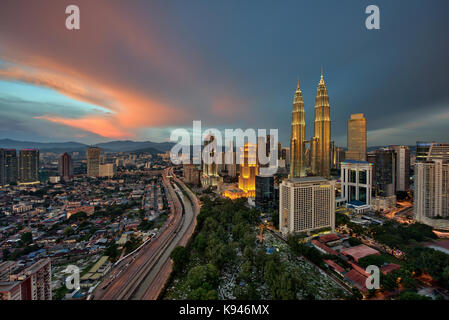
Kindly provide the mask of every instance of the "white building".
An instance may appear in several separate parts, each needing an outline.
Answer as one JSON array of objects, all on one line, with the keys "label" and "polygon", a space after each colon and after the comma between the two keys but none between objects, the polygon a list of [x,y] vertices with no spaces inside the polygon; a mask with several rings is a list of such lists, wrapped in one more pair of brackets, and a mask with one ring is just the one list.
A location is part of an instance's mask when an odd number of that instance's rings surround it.
[{"label": "white building", "polygon": [[408,146],[393,146],[396,156],[396,178],[395,176],[396,181],[395,185],[396,187],[396,191],[402,191],[407,192],[410,188],[410,150]]},{"label": "white building", "polygon": [[315,230],[328,227],[334,230],[335,224],[335,181],[330,181],[321,177],[306,177],[302,178],[295,178],[283,181],[280,186],[279,224],[281,232],[285,235],[289,233],[309,232]]},{"label": "white building", "polygon": [[417,162],[415,166],[414,211],[414,216],[417,221],[431,225],[437,228],[447,229],[449,226],[449,221],[445,219],[449,218],[449,163],[441,160]]},{"label": "white building", "polygon": [[361,206],[365,206],[369,207],[371,205],[372,191],[372,180],[373,168],[372,164],[366,161],[346,160],[341,163],[341,186],[342,198],[346,203]]}]

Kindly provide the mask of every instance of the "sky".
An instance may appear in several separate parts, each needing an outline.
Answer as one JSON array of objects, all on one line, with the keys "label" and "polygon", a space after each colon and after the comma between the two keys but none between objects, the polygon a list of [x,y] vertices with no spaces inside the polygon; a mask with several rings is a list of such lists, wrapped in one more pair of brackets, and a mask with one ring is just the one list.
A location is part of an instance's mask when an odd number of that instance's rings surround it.
[{"label": "sky", "polygon": [[[171,131],[177,128],[191,129],[193,120],[201,120],[203,128],[279,129],[279,140],[285,145],[289,142],[292,105],[298,77],[305,102],[307,138],[312,137],[315,96],[322,66],[330,98],[332,127],[332,138],[338,146],[346,146],[346,122],[352,113],[364,113],[367,120],[369,146],[399,144],[415,144],[416,140],[449,142],[449,95],[447,76],[449,72],[448,0],[341,0],[337,1],[263,0],[155,0],[103,1],[1,0],[0,5],[0,138],[46,142],[73,141],[95,143],[116,140],[134,140],[169,141]],[[365,26],[365,7],[375,3],[380,9],[380,30],[367,30]],[[67,30],[65,7],[75,3],[80,9],[80,30]]]}]

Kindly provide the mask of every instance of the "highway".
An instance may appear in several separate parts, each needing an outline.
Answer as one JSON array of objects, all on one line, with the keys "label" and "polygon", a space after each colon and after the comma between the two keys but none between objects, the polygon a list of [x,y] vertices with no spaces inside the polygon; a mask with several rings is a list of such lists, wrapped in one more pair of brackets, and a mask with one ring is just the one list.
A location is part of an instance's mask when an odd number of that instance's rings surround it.
[{"label": "highway", "polygon": [[[163,182],[168,191],[168,199],[170,210],[169,217],[159,233],[140,248],[117,263],[113,269],[95,289],[91,299],[102,300],[156,299],[160,293],[171,272],[170,254],[177,245],[185,245],[194,231],[196,221],[196,217],[199,212],[199,205],[196,196],[173,174],[173,170],[170,168],[163,171]],[[190,196],[186,198],[180,190],[170,182],[170,176]],[[183,212],[181,201],[184,205],[185,212]]]}]

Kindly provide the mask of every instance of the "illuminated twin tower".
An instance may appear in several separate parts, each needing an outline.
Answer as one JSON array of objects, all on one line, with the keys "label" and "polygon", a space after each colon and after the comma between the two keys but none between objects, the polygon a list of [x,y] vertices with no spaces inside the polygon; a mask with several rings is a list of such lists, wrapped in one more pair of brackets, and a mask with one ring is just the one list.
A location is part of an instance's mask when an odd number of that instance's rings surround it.
[{"label": "illuminated twin tower", "polygon": [[[315,105],[314,135],[309,142],[306,140],[305,129],[305,115],[303,98],[302,93],[299,87],[299,82],[294,96],[292,116],[292,129],[290,145],[290,153],[291,157],[290,168],[290,176],[294,178],[306,176],[306,168],[310,166],[311,174],[324,177],[330,176],[331,158],[331,132],[330,109],[328,93],[323,76],[323,72],[321,72],[321,78],[318,86]],[[307,143],[309,144],[309,149],[305,148]]]}]

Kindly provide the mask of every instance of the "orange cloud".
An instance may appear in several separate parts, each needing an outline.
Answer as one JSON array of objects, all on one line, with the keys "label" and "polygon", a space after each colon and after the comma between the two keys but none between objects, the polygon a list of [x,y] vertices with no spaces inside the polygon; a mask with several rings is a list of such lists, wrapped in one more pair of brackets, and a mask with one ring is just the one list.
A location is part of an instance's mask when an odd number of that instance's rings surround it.
[{"label": "orange cloud", "polygon": [[123,130],[119,127],[113,124],[114,120],[105,118],[93,117],[87,117],[76,119],[71,119],[53,116],[40,116],[34,118],[41,119],[56,123],[65,125],[93,133],[103,137],[116,139],[127,138],[131,138],[135,137],[135,135],[125,130]]}]

